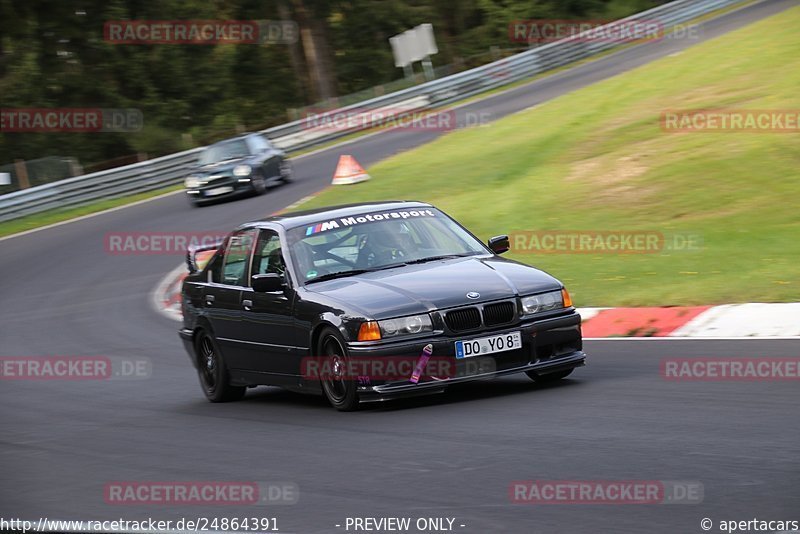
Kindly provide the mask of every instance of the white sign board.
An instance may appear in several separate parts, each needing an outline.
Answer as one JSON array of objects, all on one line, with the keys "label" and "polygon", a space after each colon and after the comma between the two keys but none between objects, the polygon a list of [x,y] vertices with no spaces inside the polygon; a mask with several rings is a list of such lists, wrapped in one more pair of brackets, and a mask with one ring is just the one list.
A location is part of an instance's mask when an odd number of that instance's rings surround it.
[{"label": "white sign board", "polygon": [[411,62],[406,49],[403,34],[391,37],[389,40],[392,49],[396,67],[400,68],[408,66]]},{"label": "white sign board", "polygon": [[431,55],[438,53],[438,49],[435,42],[435,38],[433,34],[433,28],[431,24],[426,23],[404,32],[389,39],[393,53],[396,67],[405,67],[416,61],[420,61]]},{"label": "white sign board", "polygon": [[424,23],[415,28],[419,45],[424,53],[424,56],[430,56],[438,53],[438,49],[435,40],[432,23]]},{"label": "white sign board", "polygon": [[0,173],[0,185],[10,185],[11,183],[11,177],[10,173]]}]

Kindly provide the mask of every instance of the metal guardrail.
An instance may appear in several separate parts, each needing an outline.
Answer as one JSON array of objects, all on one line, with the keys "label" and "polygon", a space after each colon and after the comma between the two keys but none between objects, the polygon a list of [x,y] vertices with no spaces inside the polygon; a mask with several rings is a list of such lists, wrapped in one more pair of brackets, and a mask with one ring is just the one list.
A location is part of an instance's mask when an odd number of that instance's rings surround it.
[{"label": "metal guardrail", "polygon": [[[621,44],[612,40],[585,40],[579,36],[548,44],[466,71],[342,108],[330,113],[354,111],[377,110],[390,107],[406,110],[435,108],[471,97],[482,92],[534,76],[604,52]],[[180,183],[202,148],[191,150],[105,171],[90,174],[14,192],[0,196],[0,222],[56,208],[76,207],[89,202],[114,198],[161,188]],[[678,0],[609,24],[610,26],[637,21],[657,22],[664,28],[668,29],[706,14],[741,2],[743,0]],[[309,131],[308,122],[302,119],[258,132],[267,137],[278,146],[290,152],[301,150],[329,142],[370,126],[332,131]]]}]

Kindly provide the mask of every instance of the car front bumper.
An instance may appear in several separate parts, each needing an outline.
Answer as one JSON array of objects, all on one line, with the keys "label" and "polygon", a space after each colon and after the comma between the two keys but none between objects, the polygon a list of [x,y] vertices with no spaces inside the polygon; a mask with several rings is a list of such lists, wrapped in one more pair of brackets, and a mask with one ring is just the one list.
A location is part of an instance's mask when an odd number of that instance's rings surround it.
[{"label": "car front bumper", "polygon": [[[565,371],[584,365],[586,356],[582,349],[582,340],[580,326],[580,315],[573,310],[570,314],[550,318],[523,322],[503,328],[466,334],[438,335],[406,342],[378,343],[369,345],[362,343],[348,343],[348,351],[351,358],[366,359],[390,358],[405,355],[420,355],[427,343],[433,346],[433,357],[453,358],[457,363],[458,373],[450,377],[442,378],[427,377],[415,384],[407,380],[386,382],[376,381],[368,384],[360,383],[358,392],[363,402],[386,400],[392,398],[440,392],[450,385],[528,371],[543,374]],[[455,343],[490,336],[508,334],[514,332],[521,332],[522,345],[520,349],[467,358],[455,359]]]},{"label": "car front bumper", "polygon": [[252,192],[254,190],[251,178],[247,177],[238,178],[231,176],[225,178],[221,178],[207,183],[201,187],[197,188],[190,188],[185,190],[187,196],[196,202],[210,202],[219,199],[229,198]]}]

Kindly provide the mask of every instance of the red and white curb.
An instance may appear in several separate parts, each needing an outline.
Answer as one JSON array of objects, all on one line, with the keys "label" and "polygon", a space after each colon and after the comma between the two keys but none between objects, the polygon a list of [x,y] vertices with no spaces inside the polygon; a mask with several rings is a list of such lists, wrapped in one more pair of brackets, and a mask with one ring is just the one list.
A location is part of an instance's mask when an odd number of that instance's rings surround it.
[{"label": "red and white curb", "polygon": [[586,339],[622,337],[651,338],[704,338],[709,339],[770,338],[791,339],[800,338],[800,303],[747,303],[714,306],[673,307],[605,308],[578,309],[584,319],[582,330]]},{"label": "red and white curb", "polygon": [[796,337],[800,336],[800,303],[750,303],[742,304],[725,305],[713,307],[693,319],[671,333],[672,336],[707,337]]},{"label": "red and white curb", "polygon": [[[585,339],[670,339],[695,338],[718,339],[761,338],[786,339],[800,339],[800,303],[747,303],[715,306],[615,308],[578,308],[583,320],[582,331]],[[166,275],[152,294],[153,305],[158,312],[174,321],[182,321],[181,302],[181,285],[186,273],[186,267],[181,265]]]},{"label": "red and white curb", "polygon": [[151,295],[151,301],[155,309],[161,314],[172,320],[178,321],[182,321],[181,296],[182,283],[187,273],[187,269],[185,265],[181,265],[168,273],[159,283]]}]

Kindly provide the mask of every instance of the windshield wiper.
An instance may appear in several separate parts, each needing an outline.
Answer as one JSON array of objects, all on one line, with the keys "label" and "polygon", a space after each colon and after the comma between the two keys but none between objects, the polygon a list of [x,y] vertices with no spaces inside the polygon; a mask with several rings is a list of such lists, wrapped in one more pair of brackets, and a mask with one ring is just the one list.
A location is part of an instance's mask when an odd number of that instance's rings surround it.
[{"label": "windshield wiper", "polygon": [[340,271],[332,273],[324,274],[324,275],[307,280],[306,283],[307,284],[340,278],[361,274],[374,271],[372,269],[353,269],[355,270]]},{"label": "windshield wiper", "polygon": [[241,155],[243,156],[229,156],[217,161],[213,161],[203,164],[204,165],[219,165],[231,162],[232,161],[246,157],[246,155]]},{"label": "windshield wiper", "polygon": [[433,256],[427,257],[406,262],[397,263],[368,269],[356,269],[345,271],[339,271],[334,273],[330,273],[307,280],[305,284],[324,281],[361,274],[391,269],[408,265],[417,264],[439,260],[456,258],[474,255],[473,253],[463,253],[461,254],[453,254]]},{"label": "windshield wiper", "polygon": [[346,271],[341,271],[333,273],[329,273],[318,277],[307,280],[306,283],[318,282],[355,275],[380,271],[401,267],[407,265],[406,263],[398,263],[366,269],[357,269]]},{"label": "windshield wiper", "polygon": [[463,257],[471,255],[471,254],[461,253],[463,254],[451,254],[432,256],[409,261],[404,263],[408,265],[424,263],[433,261]]}]

